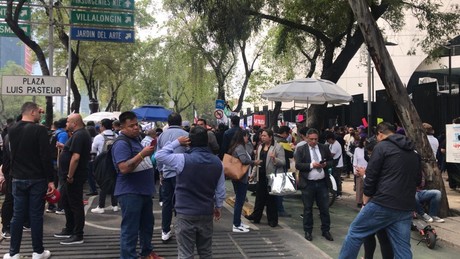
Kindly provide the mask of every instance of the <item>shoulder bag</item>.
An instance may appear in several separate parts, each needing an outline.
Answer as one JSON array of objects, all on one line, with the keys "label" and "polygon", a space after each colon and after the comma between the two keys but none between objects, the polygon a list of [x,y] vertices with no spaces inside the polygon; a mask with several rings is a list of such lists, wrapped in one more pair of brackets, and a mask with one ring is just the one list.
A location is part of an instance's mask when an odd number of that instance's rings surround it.
[{"label": "shoulder bag", "polygon": [[249,165],[243,165],[239,159],[234,157],[233,156],[228,154],[224,154],[223,160],[223,164],[225,176],[229,178],[234,180],[238,180],[242,178],[245,174],[247,171],[249,167]]}]

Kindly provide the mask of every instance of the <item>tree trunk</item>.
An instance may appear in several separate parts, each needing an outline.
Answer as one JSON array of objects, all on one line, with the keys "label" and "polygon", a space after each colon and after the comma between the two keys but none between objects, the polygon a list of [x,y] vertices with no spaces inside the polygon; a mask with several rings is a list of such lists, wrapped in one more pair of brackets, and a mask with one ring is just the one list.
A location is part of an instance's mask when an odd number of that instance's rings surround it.
[{"label": "tree trunk", "polygon": [[385,43],[381,33],[375,21],[372,17],[369,11],[369,7],[366,0],[349,0],[349,3],[356,17],[359,26],[363,34],[367,46],[377,71],[383,83],[398,116],[405,130],[406,134],[415,144],[418,152],[422,158],[422,168],[426,179],[427,187],[441,190],[442,194],[442,200],[440,216],[444,217],[448,215],[449,207],[445,189],[440,170],[438,169],[436,161],[425,132],[422,126],[422,122],[416,110],[407,93],[406,89],[402,83],[397,73],[390,56],[385,46]]},{"label": "tree trunk", "polygon": [[307,115],[306,125],[307,127],[314,128],[320,131],[324,128],[324,116],[323,116],[325,112],[327,107],[327,103],[319,105],[312,105],[308,108],[307,113],[308,117]]},{"label": "tree trunk", "polygon": [[[46,58],[40,46],[28,36],[25,33],[19,26],[18,19],[14,19],[13,14],[13,1],[7,1],[6,15],[5,20],[11,29],[22,42],[26,45],[35,53],[37,57],[37,61],[39,62],[42,73],[45,76],[49,76],[50,72],[46,60]],[[46,116],[46,120],[45,124],[49,129],[53,121],[53,107],[52,96],[46,96]],[[18,13],[21,11],[22,7],[26,1],[24,0],[20,0],[15,7],[15,11],[19,9]]]},{"label": "tree trunk", "polygon": [[278,120],[278,116],[281,110],[281,106],[282,102],[275,102],[275,106],[272,113],[270,117],[270,124],[268,128],[271,129],[273,129],[276,125]]}]

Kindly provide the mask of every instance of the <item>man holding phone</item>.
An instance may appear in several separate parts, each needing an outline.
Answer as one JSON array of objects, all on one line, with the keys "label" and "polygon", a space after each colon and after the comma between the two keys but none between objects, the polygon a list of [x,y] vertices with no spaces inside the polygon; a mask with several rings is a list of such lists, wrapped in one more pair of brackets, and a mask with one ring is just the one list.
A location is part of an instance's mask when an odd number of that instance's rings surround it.
[{"label": "man holding phone", "polygon": [[318,143],[319,134],[316,129],[311,128],[307,132],[306,138],[307,144],[300,147],[298,149],[295,153],[295,167],[300,171],[298,188],[302,191],[302,201],[304,206],[303,219],[303,225],[306,239],[312,242],[313,218],[312,212],[313,210],[313,203],[315,200],[320,212],[321,226],[322,236],[328,240],[333,242],[333,238],[330,232],[330,220],[328,199],[329,197],[328,190],[326,166],[331,167],[333,163],[332,155],[328,147],[325,145]]}]

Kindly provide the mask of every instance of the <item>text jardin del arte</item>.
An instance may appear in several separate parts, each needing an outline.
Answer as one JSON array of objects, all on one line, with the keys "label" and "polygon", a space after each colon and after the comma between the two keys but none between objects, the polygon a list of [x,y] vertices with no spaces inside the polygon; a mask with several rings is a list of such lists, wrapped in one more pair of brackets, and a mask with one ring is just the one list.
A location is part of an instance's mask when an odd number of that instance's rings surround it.
[{"label": "text jardin del arte", "polygon": [[61,88],[58,87],[46,86],[44,78],[23,78],[23,85],[19,86],[6,86],[6,93],[11,94],[39,94],[56,95],[60,95],[61,93]]}]

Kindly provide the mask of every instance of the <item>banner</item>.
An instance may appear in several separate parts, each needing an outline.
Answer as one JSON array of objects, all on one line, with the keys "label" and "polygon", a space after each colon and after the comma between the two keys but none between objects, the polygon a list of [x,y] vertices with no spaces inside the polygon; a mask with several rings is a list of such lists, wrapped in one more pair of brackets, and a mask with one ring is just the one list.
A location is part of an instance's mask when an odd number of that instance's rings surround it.
[{"label": "banner", "polygon": [[253,125],[258,125],[262,127],[265,127],[266,126],[265,119],[265,115],[257,115],[255,114],[253,118]]},{"label": "banner", "polygon": [[455,163],[460,163],[460,124],[450,124],[446,125],[446,162]]}]

